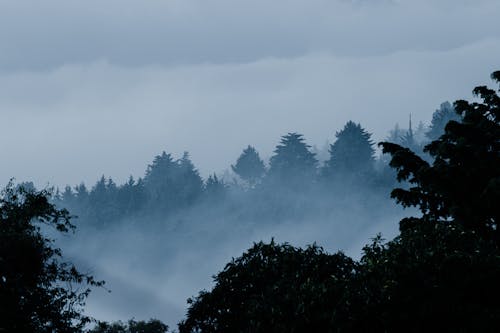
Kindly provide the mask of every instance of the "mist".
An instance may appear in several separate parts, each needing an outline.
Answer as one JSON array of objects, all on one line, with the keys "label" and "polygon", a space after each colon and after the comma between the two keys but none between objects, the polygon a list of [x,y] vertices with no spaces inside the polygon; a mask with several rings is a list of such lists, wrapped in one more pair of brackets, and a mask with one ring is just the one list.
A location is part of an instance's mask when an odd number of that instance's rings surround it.
[{"label": "mist", "polygon": [[[425,161],[432,161],[422,148],[431,141],[430,129],[443,133],[445,124],[433,124],[433,111],[454,112],[451,101],[471,97],[471,88],[484,83],[484,78],[498,68],[500,56],[500,2],[493,0],[337,0],[249,1],[242,0],[104,1],[0,1],[0,150],[3,154],[0,181],[53,190],[53,203],[74,215],[75,234],[51,235],[63,250],[63,257],[107,284],[92,291],[84,312],[102,321],[158,318],[173,327],[186,316],[187,299],[213,287],[213,275],[256,242],[274,240],[300,247],[315,243],[332,253],[339,251],[359,260],[363,246],[379,233],[387,240],[398,235],[399,221],[417,210],[400,208],[389,196],[393,187],[409,185],[397,183],[387,155],[382,155],[376,143],[387,140],[415,150]],[[339,168],[334,146],[350,120],[359,127],[365,146],[351,150],[356,157],[366,147],[367,157]],[[272,171],[280,143],[287,134],[303,134],[305,154],[289,163],[297,169]],[[263,160],[264,172],[250,181],[234,170],[239,157],[250,144]],[[170,176],[164,179],[151,176],[156,169]],[[172,170],[158,166],[169,158]],[[341,149],[344,161],[353,157]],[[187,165],[187,174],[174,168]],[[299,165],[309,157],[311,166]]]},{"label": "mist", "polygon": [[[287,242],[297,247],[315,243],[333,253],[340,250],[355,258],[359,258],[362,247],[379,232],[388,240],[397,234],[399,220],[409,213],[396,206],[389,197],[376,198],[377,193],[358,195],[337,193],[332,201],[332,195],[324,196],[317,193],[313,198],[276,198],[274,203],[289,204],[292,200],[307,207],[299,215],[296,208],[290,207],[297,216],[267,217],[262,214],[254,219],[240,198],[227,198],[219,204],[203,205],[166,218],[157,218],[145,216],[122,220],[103,228],[89,228],[77,220],[77,233],[61,241],[66,257],[86,268],[94,275],[106,281],[106,289],[95,289],[87,302],[87,312],[100,320],[121,320],[132,317],[143,320],[153,317],[160,319],[170,326],[175,326],[185,315],[187,299],[197,295],[200,290],[209,290],[213,285],[212,276],[223,268],[230,259],[239,255],[257,241],[268,241]],[[368,208],[365,200],[372,200]]]}]

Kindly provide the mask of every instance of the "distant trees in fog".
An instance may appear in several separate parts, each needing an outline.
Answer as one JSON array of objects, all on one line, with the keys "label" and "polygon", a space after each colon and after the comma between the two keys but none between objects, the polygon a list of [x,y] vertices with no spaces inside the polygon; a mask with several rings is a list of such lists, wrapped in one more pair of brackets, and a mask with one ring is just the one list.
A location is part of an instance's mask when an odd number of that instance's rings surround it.
[{"label": "distant trees in fog", "polygon": [[342,130],[336,133],[336,141],[330,145],[329,153],[330,155],[322,170],[323,176],[327,179],[338,179],[346,177],[354,180],[365,181],[370,178],[375,176],[374,172],[375,154],[374,144],[371,138],[371,134],[364,129],[359,125],[349,120]]},{"label": "distant trees in fog", "polygon": [[[361,186],[366,190],[387,191],[394,183],[394,172],[389,169],[387,156],[375,157],[374,144],[369,133],[358,123],[349,120],[341,130],[335,133],[335,141],[329,145],[327,160],[321,164],[301,133],[289,133],[282,136],[271,157],[268,169],[256,149],[249,145],[244,149],[231,168],[234,173],[233,180],[212,174],[204,181],[186,152],[177,160],[172,154],[164,152],[154,157],[152,163],[147,166],[144,177],[136,180],[132,177],[124,184],[118,185],[110,178],[102,177],[89,189],[82,183],[72,188],[67,185],[62,192],[58,192],[57,201],[63,206],[68,207],[83,220],[96,226],[101,226],[122,218],[142,214],[167,215],[177,213],[183,209],[209,203],[213,205],[229,198],[226,194],[237,192],[247,193],[254,196],[249,204],[259,204],[261,209],[267,207],[277,213],[276,208],[280,205],[272,195],[282,190],[288,195],[278,195],[284,207],[288,198],[295,193],[309,191],[337,193]],[[411,149],[424,156],[422,149],[427,140],[443,133],[446,122],[451,119],[458,119],[450,103],[443,103],[440,108],[434,113],[431,125],[428,131],[421,122],[416,130],[412,128],[411,121],[408,129],[400,129],[397,124],[387,140]],[[241,200],[240,204],[246,205],[245,200]],[[259,198],[256,202],[255,195]]]},{"label": "distant trees in fog", "polygon": [[255,186],[262,178],[266,171],[265,165],[255,148],[249,145],[241,154],[238,158],[235,164],[231,166],[232,171],[237,175],[243,180],[246,181],[251,188]]},{"label": "distant trees in fog", "polygon": [[318,164],[315,154],[310,151],[310,146],[306,144],[303,135],[298,133],[289,133],[281,137],[280,144],[274,149],[274,154],[270,159],[269,170],[267,174],[267,181],[282,186],[290,186],[297,185],[302,186],[307,185],[313,182],[316,176]]}]

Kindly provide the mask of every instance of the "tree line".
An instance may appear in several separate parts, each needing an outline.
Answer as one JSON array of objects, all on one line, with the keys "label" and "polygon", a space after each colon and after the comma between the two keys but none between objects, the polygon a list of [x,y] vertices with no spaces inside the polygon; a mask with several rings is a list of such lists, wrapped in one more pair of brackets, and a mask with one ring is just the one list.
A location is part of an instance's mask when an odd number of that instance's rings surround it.
[{"label": "tree line", "polygon": [[[263,202],[269,202],[269,206],[276,206],[275,202],[269,200],[270,194],[283,191],[288,193],[310,191],[317,193],[316,197],[338,190],[359,189],[367,189],[381,192],[386,191],[395,184],[394,172],[389,168],[387,156],[376,157],[374,144],[369,133],[359,124],[349,120],[342,129],[335,134],[336,140],[329,147],[326,161],[320,162],[312,148],[307,144],[303,135],[299,133],[288,133],[282,137],[267,165],[252,145],[248,145],[230,168],[235,176],[232,180],[224,179],[213,174],[204,180],[186,152],[178,160],[171,154],[164,152],[154,157],[152,163],[147,166],[144,177],[135,179],[131,176],[125,184],[117,185],[112,178],[101,177],[90,189],[83,183],[73,187],[67,185],[63,191],[57,190],[54,199],[61,207],[66,207],[83,220],[96,226],[102,226],[125,217],[148,214],[167,216],[197,205],[221,203],[228,199],[228,194],[236,192],[248,197],[268,198]],[[422,150],[425,143],[436,138],[442,133],[447,122],[451,120],[460,120],[451,103],[445,102],[434,112],[431,124],[427,129],[421,123],[414,132],[410,121],[409,129],[401,129],[397,126],[389,134],[388,141],[399,144],[413,150],[428,159],[430,157]],[[250,200],[243,200],[239,203],[244,205]]]}]

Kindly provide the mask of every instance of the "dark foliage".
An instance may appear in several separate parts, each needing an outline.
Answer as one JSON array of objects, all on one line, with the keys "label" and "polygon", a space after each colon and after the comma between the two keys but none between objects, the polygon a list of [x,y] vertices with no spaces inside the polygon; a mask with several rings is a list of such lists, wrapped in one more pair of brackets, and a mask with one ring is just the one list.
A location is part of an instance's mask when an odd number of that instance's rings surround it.
[{"label": "dark foliage", "polygon": [[329,153],[330,157],[322,170],[323,175],[327,178],[332,179],[345,179],[347,177],[351,180],[356,180],[362,182],[366,181],[374,176],[374,153],[375,153],[371,139],[371,134],[362,128],[360,124],[348,121],[342,130],[336,133],[336,140],[334,144],[330,145]]},{"label": "dark foliage", "polygon": [[[474,93],[483,100],[483,103],[462,101],[455,102],[456,111],[463,117],[462,122],[450,121],[445,128],[445,134],[424,148],[434,159],[432,165],[408,149],[392,143],[382,143],[383,151],[392,155],[390,165],[397,169],[398,180],[410,183],[409,189],[397,188],[390,194],[405,207],[416,206],[421,210],[425,218],[436,220],[446,220],[451,219],[468,230],[474,230],[484,236],[500,240],[498,223],[500,215],[498,200],[500,196],[500,98],[494,91],[483,86],[474,89]],[[493,78],[499,79],[494,73]]]},{"label": "dark foliage", "polygon": [[279,245],[273,242],[269,244],[257,243],[239,258],[226,265],[225,269],[215,277],[216,287],[210,292],[201,292],[197,298],[189,301],[191,305],[188,311],[187,319],[179,325],[180,332],[311,332],[325,332],[336,320],[344,322],[350,316],[347,305],[348,283],[356,267],[354,261],[342,254],[328,255],[320,248],[314,245],[302,250],[286,244]]},{"label": "dark foliage", "polygon": [[497,332],[500,328],[500,305],[498,301],[500,290],[497,282],[500,277],[500,252],[493,242],[485,240],[472,231],[466,231],[458,224],[416,219],[405,219],[401,225],[401,234],[386,245],[377,237],[372,244],[366,246],[360,264],[360,269],[352,288],[357,291],[362,307],[353,307],[352,312],[356,319],[357,331],[391,332]]},{"label": "dark foliage", "polygon": [[151,319],[148,321],[136,321],[132,319],[125,323],[119,321],[111,323],[100,322],[92,329],[87,333],[168,333],[168,326],[160,321],[155,319]]},{"label": "dark foliage", "polygon": [[0,196],[0,332],[44,332],[48,333],[69,332],[79,332],[89,320],[81,311],[85,300],[90,291],[89,286],[101,286],[103,282],[96,281],[92,276],[80,273],[72,264],[63,261],[61,251],[53,246],[53,241],[44,235],[43,229],[53,228],[61,232],[68,232],[73,228],[68,211],[56,209],[49,201],[50,193],[46,191],[38,192],[21,188],[17,189],[10,183]]},{"label": "dark foliage", "polygon": [[315,157],[314,153],[309,150],[310,146],[305,143],[303,135],[296,133],[289,133],[282,137],[280,143],[276,148],[272,157],[271,156],[268,177],[268,181],[274,184],[290,186],[309,184],[316,176],[318,162]]}]

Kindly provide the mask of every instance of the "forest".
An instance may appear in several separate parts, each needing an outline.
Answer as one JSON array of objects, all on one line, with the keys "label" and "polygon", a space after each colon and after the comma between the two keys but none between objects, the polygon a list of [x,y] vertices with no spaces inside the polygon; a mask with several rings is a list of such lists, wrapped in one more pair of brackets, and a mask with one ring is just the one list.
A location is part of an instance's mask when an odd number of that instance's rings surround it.
[{"label": "forest", "polygon": [[[179,333],[214,332],[497,332],[500,328],[500,227],[500,99],[497,88],[479,86],[473,89],[474,101],[443,102],[434,113],[428,126],[412,124],[410,114],[408,128],[394,127],[384,142],[373,143],[370,132],[357,122],[349,121],[336,131],[334,141],[323,151],[311,147],[301,133],[293,132],[282,135],[270,159],[266,162],[251,144],[244,148],[225,174],[212,174],[204,180],[186,152],[179,158],[165,151],[152,158],[142,177],[118,185],[111,177],[103,175],[92,185],[80,184],[57,188],[36,189],[32,182],[8,183],[0,198],[0,332]],[[213,284],[187,300],[187,310],[181,322],[164,324],[160,319],[112,321],[97,320],[85,312],[85,302],[92,292],[112,287],[101,277],[79,267],[98,258],[100,249],[93,251],[58,235],[75,232],[82,245],[88,240],[131,229],[148,230],[163,237],[162,242],[167,244],[150,260],[153,266],[170,259],[168,251],[200,243],[200,252],[228,239],[236,244],[241,234],[260,235],[255,230],[290,229],[298,220],[328,237],[332,231],[343,237],[345,228],[355,233],[372,232],[375,223],[389,215],[401,217],[395,236],[387,240],[376,230],[358,258],[339,250],[333,253],[316,244],[297,247],[286,241],[253,239],[254,243],[238,257],[230,259],[213,278]],[[85,261],[68,262],[64,253],[88,252]],[[500,70],[490,75],[496,85],[500,84]],[[326,231],[334,218],[339,229]]]}]

